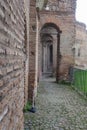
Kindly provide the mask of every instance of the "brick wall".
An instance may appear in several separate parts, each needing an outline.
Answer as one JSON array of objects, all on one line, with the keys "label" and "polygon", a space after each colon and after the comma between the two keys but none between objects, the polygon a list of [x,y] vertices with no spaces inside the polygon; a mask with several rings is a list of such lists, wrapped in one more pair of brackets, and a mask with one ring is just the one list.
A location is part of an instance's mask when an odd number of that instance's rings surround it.
[{"label": "brick wall", "polygon": [[23,130],[23,112],[22,112],[24,104],[24,70],[25,52],[25,44],[24,46],[25,40],[24,41],[25,32],[24,34],[25,28],[25,23],[24,18],[25,20],[24,11],[24,7],[23,0],[4,0],[0,1],[0,130]]},{"label": "brick wall", "polygon": [[75,12],[76,6],[76,0],[48,0],[47,4],[47,8],[45,9],[52,11],[57,11],[68,12],[66,11],[71,12]]},{"label": "brick wall", "polygon": [[37,49],[38,44],[37,46],[38,42],[37,40],[38,34],[38,30],[37,25],[38,21],[36,20],[39,19],[35,16],[37,16],[36,12],[37,14],[36,9],[36,2],[35,0],[31,0],[30,3],[30,11],[29,18],[30,16],[29,31],[30,35],[28,36],[30,36],[29,43],[29,83],[28,94],[28,98],[30,102],[33,102],[33,98],[36,96],[37,90],[37,58],[38,52],[37,54],[38,48]]},{"label": "brick wall", "polygon": [[87,55],[87,51],[86,53],[87,47],[87,34],[86,25],[84,23],[76,22],[76,37],[74,49],[75,49],[75,65],[79,67],[87,68],[87,57],[86,59]]},{"label": "brick wall", "polygon": [[24,20],[26,21],[25,28],[25,45],[26,55],[25,68],[25,88],[24,86],[25,89],[24,91],[25,95],[24,93],[25,105],[27,103],[28,99],[28,89],[29,83],[28,79],[29,73],[29,22],[30,18],[29,20],[30,6],[30,0],[24,0],[25,10],[26,19]]},{"label": "brick wall", "polygon": [[[66,0],[65,3],[61,3],[63,4],[65,5],[60,9],[61,8],[58,9],[60,10],[42,10],[40,13],[40,25],[39,30],[41,30],[41,28],[45,25],[43,24],[49,23],[53,23],[57,26],[59,27],[62,32],[60,35],[60,46],[61,60],[59,70],[60,79],[62,79],[66,80],[68,77],[68,71],[70,66],[74,64],[74,59],[73,54],[72,47],[75,42],[75,13],[76,1],[74,0],[73,2],[70,0],[69,0],[70,8],[69,10],[69,7],[66,11],[66,8],[68,5]],[[54,6],[55,2],[56,1],[54,1],[48,0],[53,3]],[[42,45],[39,45],[39,51],[40,49],[41,50],[40,46]],[[61,4],[59,4],[59,7],[61,7],[60,6]],[[39,54],[41,54],[40,51],[39,52]],[[39,62],[40,64],[40,61]]]}]

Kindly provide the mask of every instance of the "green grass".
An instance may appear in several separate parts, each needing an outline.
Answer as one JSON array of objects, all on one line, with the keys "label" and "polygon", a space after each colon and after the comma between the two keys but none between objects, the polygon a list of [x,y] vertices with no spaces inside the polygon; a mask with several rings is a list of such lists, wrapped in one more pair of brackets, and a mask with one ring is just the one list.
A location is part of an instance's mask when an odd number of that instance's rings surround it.
[{"label": "green grass", "polygon": [[31,109],[32,105],[30,102],[26,102],[28,103],[24,106],[23,112],[27,112]]}]

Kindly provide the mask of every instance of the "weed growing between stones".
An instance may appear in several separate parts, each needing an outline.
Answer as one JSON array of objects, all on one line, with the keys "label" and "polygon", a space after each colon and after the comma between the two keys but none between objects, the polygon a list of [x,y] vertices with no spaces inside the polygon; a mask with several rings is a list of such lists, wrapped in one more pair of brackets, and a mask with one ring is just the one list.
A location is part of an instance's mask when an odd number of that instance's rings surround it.
[{"label": "weed growing between stones", "polygon": [[62,80],[58,82],[60,83],[58,84],[66,85],[70,85],[72,84],[68,81]]},{"label": "weed growing between stones", "polygon": [[33,104],[29,102],[28,101],[24,107],[23,112],[27,112],[31,109],[32,105]]}]

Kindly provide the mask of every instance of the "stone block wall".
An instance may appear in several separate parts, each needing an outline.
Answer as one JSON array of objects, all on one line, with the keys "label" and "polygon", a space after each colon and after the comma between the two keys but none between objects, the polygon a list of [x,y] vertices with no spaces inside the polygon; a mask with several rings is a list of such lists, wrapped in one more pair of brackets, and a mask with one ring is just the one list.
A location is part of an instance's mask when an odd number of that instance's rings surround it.
[{"label": "stone block wall", "polygon": [[25,29],[25,23],[24,18],[25,20],[24,9],[24,5],[23,0],[1,0],[0,3],[0,130],[23,130],[23,114],[24,98],[24,70],[25,52]]}]

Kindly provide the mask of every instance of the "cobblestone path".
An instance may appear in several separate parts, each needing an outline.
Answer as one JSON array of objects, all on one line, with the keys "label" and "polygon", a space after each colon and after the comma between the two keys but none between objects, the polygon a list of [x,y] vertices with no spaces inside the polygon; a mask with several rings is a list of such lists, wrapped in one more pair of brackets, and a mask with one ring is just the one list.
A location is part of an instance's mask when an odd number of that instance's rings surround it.
[{"label": "cobblestone path", "polygon": [[45,80],[40,83],[40,87],[38,89],[38,93],[36,101],[36,105],[37,111],[36,113],[25,113],[25,130],[87,130],[87,100],[86,100],[76,92],[70,87],[65,85],[61,85],[57,84],[50,79],[49,80]]}]

